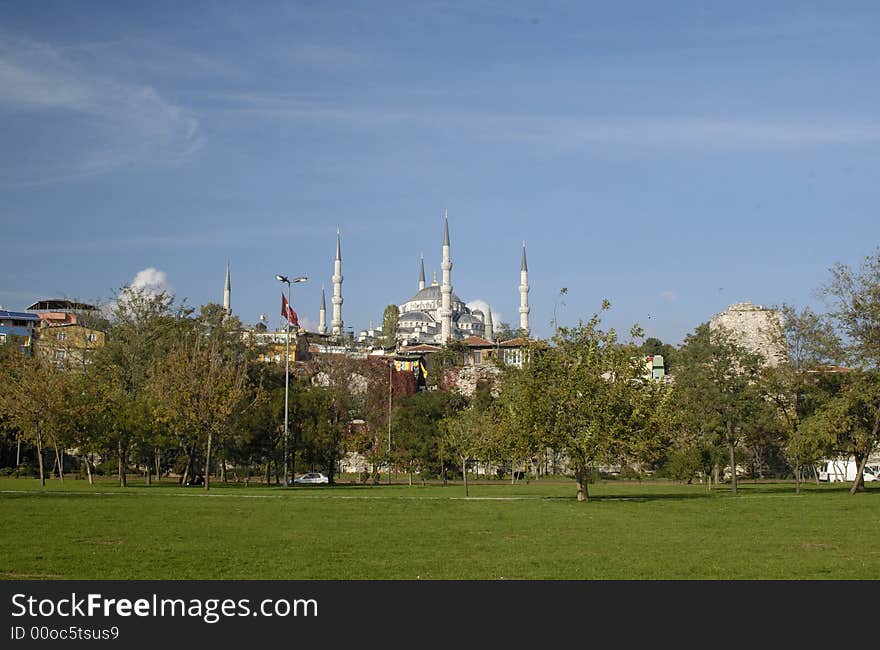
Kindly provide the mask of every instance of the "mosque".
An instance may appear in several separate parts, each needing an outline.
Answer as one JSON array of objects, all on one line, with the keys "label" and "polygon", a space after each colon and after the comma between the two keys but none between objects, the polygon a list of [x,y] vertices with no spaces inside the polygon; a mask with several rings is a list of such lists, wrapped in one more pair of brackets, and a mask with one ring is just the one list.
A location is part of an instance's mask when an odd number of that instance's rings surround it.
[{"label": "mosque", "polygon": [[[417,292],[410,299],[398,304],[397,341],[403,345],[435,344],[444,345],[450,341],[478,337],[491,342],[494,336],[491,308],[485,313],[478,309],[470,309],[453,291],[451,273],[452,267],[448,217],[448,212],[444,216],[441,270],[441,282],[437,282],[436,271],[431,285],[426,284],[423,257],[421,261]],[[342,291],[343,277],[342,270],[341,235],[337,228],[336,248],[332,278],[332,315],[328,332],[325,291],[322,286],[317,333],[324,336],[340,337],[344,335],[342,311],[343,300]],[[528,272],[525,245],[523,241],[521,262],[519,292],[520,296],[519,318],[519,329],[527,337],[529,333]],[[231,293],[230,270],[227,263],[223,302],[226,313],[231,315]],[[367,333],[369,337],[380,337],[382,332],[375,330]]]},{"label": "mosque", "polygon": [[[477,309],[470,309],[453,291],[451,275],[452,267],[448,219],[447,212],[444,217],[441,270],[442,274],[440,284],[435,274],[431,285],[426,285],[423,257],[421,261],[417,293],[407,300],[398,304],[397,341],[404,345],[431,344],[445,344],[451,340],[459,340],[474,336],[493,341],[493,324],[491,308],[486,313]],[[342,304],[342,266],[340,234],[337,229],[336,256],[334,261],[331,332],[336,337],[343,333]],[[520,330],[529,335],[528,272],[525,247],[523,242],[519,287],[520,299]],[[318,333],[327,334],[325,295],[322,288]]]}]

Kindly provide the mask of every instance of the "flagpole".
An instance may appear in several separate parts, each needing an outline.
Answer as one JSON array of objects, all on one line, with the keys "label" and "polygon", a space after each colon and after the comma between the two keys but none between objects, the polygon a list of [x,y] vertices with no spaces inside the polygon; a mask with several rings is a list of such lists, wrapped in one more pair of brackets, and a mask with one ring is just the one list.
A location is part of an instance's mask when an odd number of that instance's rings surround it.
[{"label": "flagpole", "polygon": [[289,462],[288,449],[289,427],[289,372],[290,350],[290,327],[291,311],[290,300],[291,282],[302,282],[306,281],[307,277],[298,277],[291,281],[286,276],[280,275],[275,275],[276,279],[287,284],[287,298],[286,305],[282,305],[286,324],[286,344],[285,367],[285,408],[284,423],[283,446],[283,480],[285,489],[289,487],[289,479],[288,468]]},{"label": "flagpole", "polygon": [[285,414],[283,444],[283,480],[285,489],[289,487],[288,472],[288,463],[289,411],[289,367],[290,345],[290,297],[291,283],[287,280],[287,312],[285,316],[286,324],[286,345],[285,368]]}]

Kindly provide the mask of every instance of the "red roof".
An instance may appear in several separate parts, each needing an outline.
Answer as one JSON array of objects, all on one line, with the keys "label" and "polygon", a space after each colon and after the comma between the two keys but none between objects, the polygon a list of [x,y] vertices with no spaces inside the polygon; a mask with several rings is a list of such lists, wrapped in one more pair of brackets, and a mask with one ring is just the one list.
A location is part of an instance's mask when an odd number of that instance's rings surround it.
[{"label": "red roof", "polygon": [[426,344],[421,344],[413,347],[409,347],[401,348],[399,352],[435,352],[440,350],[440,347]]},{"label": "red roof", "polygon": [[461,342],[465,345],[469,347],[492,347],[494,344],[490,341],[484,338],[477,336],[471,336],[464,338]]},{"label": "red roof", "polygon": [[524,347],[529,344],[529,340],[521,337],[505,341],[500,344],[503,347]]}]

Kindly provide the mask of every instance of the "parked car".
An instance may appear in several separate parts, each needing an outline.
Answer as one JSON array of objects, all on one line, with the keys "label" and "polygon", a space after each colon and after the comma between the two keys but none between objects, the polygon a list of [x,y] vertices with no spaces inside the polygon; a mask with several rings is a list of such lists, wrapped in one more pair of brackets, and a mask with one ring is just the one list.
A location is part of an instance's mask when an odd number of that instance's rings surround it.
[{"label": "parked car", "polygon": [[329,479],[325,474],[316,472],[303,474],[292,481],[297,484],[325,484],[329,483]]}]

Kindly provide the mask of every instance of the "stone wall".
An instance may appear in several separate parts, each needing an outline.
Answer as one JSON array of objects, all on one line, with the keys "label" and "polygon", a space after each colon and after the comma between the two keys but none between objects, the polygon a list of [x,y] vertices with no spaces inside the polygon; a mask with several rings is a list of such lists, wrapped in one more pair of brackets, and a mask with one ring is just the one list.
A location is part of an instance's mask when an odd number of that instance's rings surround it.
[{"label": "stone wall", "polygon": [[755,305],[750,302],[734,303],[725,311],[713,317],[710,321],[710,330],[721,327],[731,332],[739,344],[764,356],[769,366],[776,366],[787,358],[787,350],[783,333],[783,320],[780,310],[766,308],[760,305]]}]

